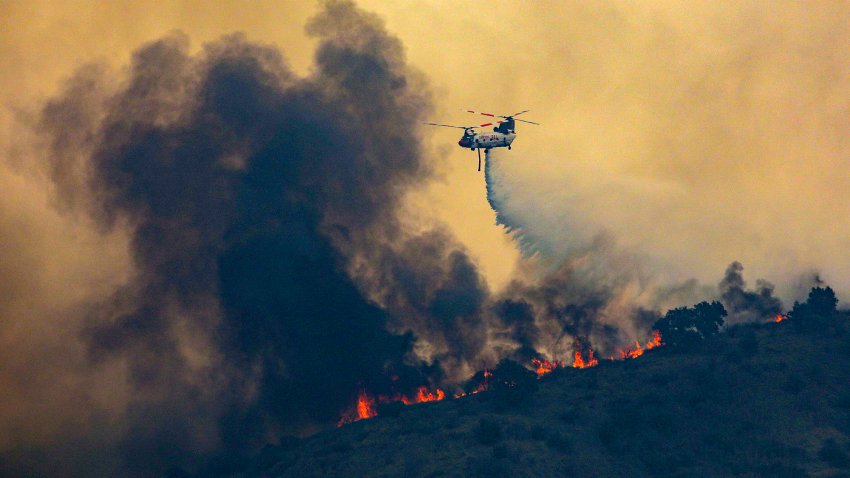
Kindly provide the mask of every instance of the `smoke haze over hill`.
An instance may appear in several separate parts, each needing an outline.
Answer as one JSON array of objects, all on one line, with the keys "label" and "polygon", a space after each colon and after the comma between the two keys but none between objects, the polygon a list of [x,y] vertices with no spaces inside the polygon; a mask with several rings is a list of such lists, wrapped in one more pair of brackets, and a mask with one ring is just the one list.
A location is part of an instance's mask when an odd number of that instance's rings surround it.
[{"label": "smoke haze over hill", "polygon": [[[484,184],[457,180],[446,159],[470,153],[433,151],[419,125],[445,107],[429,60],[418,63],[417,37],[395,37],[380,16],[343,1],[322,3],[306,27],[312,49],[294,39],[277,46],[237,32],[204,42],[179,30],[133,46],[129,61],[77,64],[59,90],[22,106],[11,96],[28,88],[6,78],[3,153],[0,171],[0,371],[0,473],[92,475],[227,471],[268,443],[333,426],[360,391],[408,395],[421,386],[453,387],[504,358],[562,360],[583,343],[605,354],[647,337],[651,325],[666,309],[713,297],[723,301],[731,322],[760,321],[784,310],[775,290],[789,291],[786,305],[826,279],[844,298],[847,230],[846,176],[828,176],[846,169],[846,136],[833,126],[846,119],[843,75],[800,92],[783,89],[810,79],[788,72],[773,83],[763,76],[798,58],[796,51],[766,53],[750,76],[731,71],[720,78],[687,76],[686,89],[657,97],[646,93],[642,66],[627,61],[623,78],[638,78],[635,88],[656,99],[631,113],[669,118],[654,127],[676,133],[649,135],[647,149],[591,148],[589,128],[623,140],[610,117],[582,123],[566,135],[553,119],[562,103],[540,111],[544,125],[532,135],[526,127],[512,152],[495,151],[485,165],[486,198],[495,213],[459,199],[469,192],[486,208]],[[781,120],[753,114],[765,95],[776,100],[786,114],[799,110],[808,136],[788,140],[806,158],[825,158],[815,179],[801,181],[799,194],[807,204],[828,197],[812,216],[796,205],[785,223],[776,222],[789,197],[749,218],[745,204],[772,202],[773,188],[746,183],[748,164],[758,164],[765,176],[794,175],[800,163],[772,145],[751,142],[754,135],[786,131]],[[578,112],[619,101],[618,90],[591,90],[586,77],[604,62],[617,63],[568,31],[571,57],[588,57],[563,70],[584,99],[573,104]],[[576,21],[618,21],[612,42],[646,37],[646,28],[622,21],[634,12],[587,7]],[[790,274],[748,288],[738,259],[754,270]],[[831,78],[843,52],[812,59],[818,79]],[[754,131],[711,144],[710,138],[741,122],[737,107]],[[447,176],[458,189],[450,207],[432,197]],[[517,261],[487,251],[479,238],[522,251]],[[683,40],[649,60],[647,68],[678,57]],[[824,38],[842,38],[846,31],[830,20]],[[734,44],[735,59],[764,44]],[[806,16],[791,45],[800,44],[813,17]],[[792,251],[790,263],[773,266],[781,251]],[[706,81],[717,88],[715,97],[697,87]],[[708,228],[711,247],[694,243]],[[577,166],[564,158],[582,157],[592,165]],[[494,264],[511,272],[493,279]],[[307,16],[293,6],[291,23]],[[772,230],[791,231],[788,236],[766,237]],[[495,215],[497,227],[477,227]],[[603,70],[600,82],[621,74]],[[554,16],[577,13],[559,6]],[[729,104],[733,89],[742,104]],[[634,173],[642,159],[648,170]],[[527,50],[529,67],[538,58]]]}]

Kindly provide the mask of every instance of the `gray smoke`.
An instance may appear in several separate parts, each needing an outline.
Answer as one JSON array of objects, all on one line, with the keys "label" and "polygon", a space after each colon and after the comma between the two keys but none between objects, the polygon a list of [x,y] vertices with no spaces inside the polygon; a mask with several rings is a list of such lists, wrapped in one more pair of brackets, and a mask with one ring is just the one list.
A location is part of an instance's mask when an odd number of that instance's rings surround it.
[{"label": "gray smoke", "polygon": [[[498,152],[490,155],[486,164],[487,196],[500,222],[527,254],[511,284],[498,294],[489,290],[474,260],[439,223],[426,232],[412,232],[402,224],[404,196],[434,176],[415,132],[432,107],[426,81],[406,64],[402,44],[386,32],[380,20],[345,1],[329,2],[307,28],[318,41],[313,72],[305,78],[292,73],[279,49],[232,34],[191,53],[189,39],[179,32],[137,49],[128,70],[119,73],[102,66],[84,66],[43,109],[38,129],[48,153],[43,166],[66,222],[93,223],[99,234],[125,244],[129,271],[118,287],[79,296],[72,307],[41,307],[29,322],[23,310],[40,305],[24,270],[42,267],[26,247],[26,235],[6,234],[20,225],[0,201],[1,244],[24,255],[4,251],[0,270],[14,278],[0,292],[0,311],[32,326],[33,337],[52,337],[33,346],[4,334],[4,362],[14,372],[0,375],[6,385],[18,377],[34,377],[44,396],[69,397],[41,409],[16,390],[14,405],[3,408],[3,423],[25,424],[37,432],[24,435],[11,426],[0,451],[0,473],[11,475],[207,475],[235,471],[264,444],[330,427],[363,387],[373,393],[408,393],[421,385],[452,386],[507,357],[526,363],[535,356],[566,361],[576,347],[591,346],[604,357],[622,345],[645,340],[661,309],[695,302],[706,292],[693,282],[661,288],[640,262],[604,233],[535,234],[534,218],[516,205],[531,200],[500,167]],[[771,286],[763,284],[748,292],[738,269],[732,269],[720,287],[741,316],[772,310]],[[56,227],[38,236],[73,234],[77,229]]]},{"label": "gray smoke", "polygon": [[725,272],[724,278],[719,283],[720,298],[728,313],[727,323],[730,324],[761,321],[774,317],[782,312],[782,304],[780,300],[773,296],[774,285],[761,279],[757,281],[755,290],[747,290],[742,274],[743,266],[737,261],[729,265]]},{"label": "gray smoke", "polygon": [[[397,241],[413,245],[403,254],[416,254],[418,242],[450,255],[434,257],[435,276],[417,268],[397,286],[435,291],[433,301],[415,304],[437,320],[472,319],[476,270],[447,235],[408,237],[396,221],[402,196],[432,174],[418,141],[410,135],[431,104],[423,78],[406,66],[400,41],[388,35],[379,19],[346,2],[329,2],[307,29],[318,41],[313,75],[301,79],[290,71],[279,50],[233,33],[190,54],[189,39],[177,33],[137,49],[125,76],[97,66],[83,67],[43,109],[39,128],[49,153],[45,168],[52,179],[60,211],[95,223],[103,233],[127,236],[133,273],[110,297],[57,313],[82,325],[67,339],[85,350],[83,369],[108,371],[103,380],[115,380],[115,393],[103,404],[82,400],[66,414],[84,418],[84,426],[44,438],[7,443],[0,456],[5,474],[158,475],[187,471],[205,475],[238,469],[244,459],[285,433],[303,433],[334,424],[362,386],[374,393],[407,393],[440,377],[413,355],[413,334],[388,332],[389,314],[366,297],[348,273],[358,259]],[[98,377],[65,368],[65,379],[83,394]],[[449,346],[479,351],[480,345],[456,342]],[[387,257],[402,269],[407,257]]]}]

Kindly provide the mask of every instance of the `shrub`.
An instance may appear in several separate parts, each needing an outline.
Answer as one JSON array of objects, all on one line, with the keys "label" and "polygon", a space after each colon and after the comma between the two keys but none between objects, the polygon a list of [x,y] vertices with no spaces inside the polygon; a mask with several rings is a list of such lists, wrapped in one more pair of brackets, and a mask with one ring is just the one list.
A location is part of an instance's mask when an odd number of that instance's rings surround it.
[{"label": "shrub", "polygon": [[823,461],[833,467],[843,469],[850,467],[850,458],[845,450],[841,448],[835,439],[831,438],[824,442],[817,456]]},{"label": "shrub", "polygon": [[508,458],[508,448],[506,444],[502,443],[494,446],[492,452],[493,458],[497,459]]},{"label": "shrub", "polygon": [[494,445],[502,439],[502,431],[498,422],[492,419],[484,417],[480,419],[478,427],[475,430],[475,436],[478,442],[483,445]]},{"label": "shrub", "polygon": [[667,312],[663,318],[654,323],[653,328],[659,331],[665,344],[675,347],[684,347],[697,345],[707,338],[717,333],[724,322],[724,317],[728,314],[721,303],[715,301],[710,303],[702,302],[691,308],[685,307],[673,309]]},{"label": "shrub", "polygon": [[758,341],[755,333],[752,329],[748,329],[743,335],[738,345],[743,355],[747,357],[752,357],[758,353]]},{"label": "shrub", "polygon": [[547,434],[545,427],[540,425],[536,425],[532,428],[531,435],[532,439],[540,441],[545,440]]},{"label": "shrub", "polygon": [[760,476],[774,478],[804,478],[809,476],[805,471],[805,470],[797,466],[791,465],[787,465],[780,463],[772,463],[767,465],[763,465],[757,468],[757,476]]},{"label": "shrub", "polygon": [[504,460],[495,460],[490,457],[472,457],[467,466],[467,472],[462,475],[474,478],[494,478],[507,477],[511,475],[510,463]]},{"label": "shrub", "polygon": [[850,393],[844,393],[839,395],[833,403],[834,407],[840,409],[847,411],[850,411]]},{"label": "shrub", "polygon": [[608,419],[601,422],[597,430],[597,434],[601,443],[609,452],[616,453],[621,451],[622,443],[619,439],[622,433],[623,433],[621,429],[615,421],[610,419]]},{"label": "shrub", "polygon": [[348,452],[352,450],[352,444],[346,440],[340,439],[333,442],[329,448],[332,451],[336,453],[344,453]]},{"label": "shrub", "polygon": [[648,428],[666,437],[669,437],[673,435],[676,428],[676,423],[674,418],[670,413],[663,411],[658,411],[649,421]]},{"label": "shrub", "polygon": [[649,379],[649,383],[655,387],[659,387],[667,385],[669,379],[667,375],[663,373],[656,372],[651,375]]},{"label": "shrub", "polygon": [[390,417],[396,417],[409,409],[403,403],[399,401],[384,403],[377,405],[377,412],[379,416]]},{"label": "shrub", "polygon": [[569,437],[556,431],[549,434],[549,435],[545,440],[545,442],[549,448],[562,453],[568,453],[572,452],[573,448],[573,444]]},{"label": "shrub", "polygon": [[800,393],[804,389],[806,384],[800,376],[796,374],[791,374],[786,382],[783,386],[783,388],[785,391],[795,395]]},{"label": "shrub", "polygon": [[563,422],[569,424],[574,424],[577,420],[579,416],[579,413],[577,409],[573,407],[570,407],[563,412],[559,414],[558,418]]}]

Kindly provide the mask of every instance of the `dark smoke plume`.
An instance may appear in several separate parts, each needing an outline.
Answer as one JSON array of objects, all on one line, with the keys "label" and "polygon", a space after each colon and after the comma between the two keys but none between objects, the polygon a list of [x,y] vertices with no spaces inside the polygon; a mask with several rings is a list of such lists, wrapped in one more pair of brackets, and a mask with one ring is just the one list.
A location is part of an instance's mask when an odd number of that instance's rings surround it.
[{"label": "dark smoke plume", "polygon": [[638,280],[632,271],[622,270],[619,276],[608,271],[598,263],[594,263],[605,250],[611,253],[609,259],[617,256],[603,244],[596,243],[586,254],[569,258],[556,268],[530,280],[515,280],[496,301],[492,309],[509,337],[509,342],[517,345],[513,357],[521,361],[543,355],[548,359],[569,360],[575,351],[588,346],[608,357],[625,344],[633,344],[635,340],[644,341],[648,336],[651,324],[658,318],[658,313],[648,306],[641,305],[642,297],[632,289]]},{"label": "dark smoke plume", "polygon": [[398,333],[411,332],[418,338],[416,352],[419,357],[429,362],[438,361],[455,380],[464,379],[484,364],[497,359],[487,340],[491,324],[484,310],[489,298],[489,292],[475,264],[444,230],[436,230],[370,251],[369,269],[360,273],[360,280],[371,293],[372,297],[392,315],[390,327]]},{"label": "dark smoke plume", "polygon": [[[438,224],[425,233],[411,233],[400,220],[403,196],[432,176],[415,131],[431,106],[424,80],[405,64],[402,45],[385,31],[380,20],[343,1],[329,3],[307,28],[318,40],[313,74],[302,78],[290,71],[278,50],[234,34],[204,46],[200,54],[190,54],[188,38],[177,33],[138,49],[125,76],[97,66],[83,67],[43,110],[40,127],[50,152],[48,165],[60,211],[94,220],[102,231],[122,232],[128,239],[133,268],[129,281],[108,298],[66,313],[85,318],[77,337],[85,347],[86,365],[102,388],[116,388],[109,407],[81,399],[78,413],[84,425],[73,432],[0,453],[0,473],[88,476],[228,473],[267,443],[333,426],[361,389],[377,394],[409,393],[420,385],[460,384],[475,373],[510,357],[528,365],[533,357],[567,360],[577,347],[592,347],[604,356],[621,345],[646,340],[650,325],[658,318],[656,293],[640,267],[601,236],[551,264],[528,265],[501,294],[492,295],[471,256]],[[488,196],[501,224],[519,235],[522,218],[507,212],[510,204],[491,157],[487,164]],[[770,288],[747,292],[738,269],[725,289],[741,312],[769,307]],[[517,235],[524,248],[532,243]]]},{"label": "dark smoke plume", "polygon": [[[186,471],[202,474],[232,470],[260,447],[285,435],[307,433],[336,423],[342,410],[350,406],[361,388],[375,394],[409,393],[420,385],[463,380],[521,346],[532,357],[536,325],[528,315],[521,321],[494,303],[477,267],[465,251],[442,227],[413,236],[398,221],[402,197],[432,175],[415,132],[431,104],[422,76],[407,67],[400,42],[386,33],[380,20],[345,2],[331,2],[306,28],[318,39],[314,72],[304,79],[292,74],[278,50],[234,34],[204,46],[200,54],[189,54],[189,40],[179,32],[136,50],[126,77],[99,66],[84,66],[43,110],[40,128],[49,150],[48,169],[61,211],[94,220],[102,232],[121,231],[128,237],[133,270],[129,281],[107,299],[72,312],[84,316],[80,337],[92,370],[110,370],[116,381],[116,398],[109,411],[87,404],[100,421],[74,435],[81,461],[68,468],[51,443],[3,453],[3,469],[44,472],[64,466],[68,474],[157,474]],[[40,451],[57,458],[39,463]]]},{"label": "dark smoke plume", "polygon": [[[239,459],[282,433],[297,433],[336,421],[362,385],[379,394],[386,387],[412,388],[426,381],[411,353],[412,334],[387,332],[388,314],[363,294],[348,272],[359,256],[371,257],[365,245],[389,243],[402,234],[395,218],[401,195],[431,173],[412,132],[430,105],[421,77],[406,66],[401,43],[386,33],[380,20],[345,2],[331,2],[307,27],[319,41],[313,75],[302,79],[292,73],[276,48],[253,43],[237,33],[205,46],[199,55],[190,55],[188,39],[178,33],[140,48],[134,55],[128,78],[117,81],[104,68],[82,68],[63,93],[45,107],[41,126],[52,147],[50,168],[63,208],[93,216],[104,230],[127,228],[135,269],[134,279],[105,302],[90,308],[82,336],[93,364],[125,363],[132,395],[124,410],[121,436],[114,450],[120,463],[114,471],[158,474],[181,469],[203,473],[237,468]],[[406,253],[433,252],[433,276],[405,269],[403,258],[386,257],[405,288],[427,293],[427,301],[410,305],[449,325],[471,320],[485,293],[476,269],[461,250],[451,250],[447,236],[405,238]],[[480,349],[481,344],[451,343],[450,349]],[[388,384],[390,376],[409,378],[409,383]]]},{"label": "dark smoke plume", "polygon": [[729,315],[727,323],[731,324],[747,322],[761,321],[767,318],[772,318],[782,312],[782,303],[778,298],[773,296],[774,285],[761,279],[757,281],[755,290],[747,290],[742,274],[743,266],[736,261],[729,265],[725,272],[724,277],[718,285],[722,302]]}]

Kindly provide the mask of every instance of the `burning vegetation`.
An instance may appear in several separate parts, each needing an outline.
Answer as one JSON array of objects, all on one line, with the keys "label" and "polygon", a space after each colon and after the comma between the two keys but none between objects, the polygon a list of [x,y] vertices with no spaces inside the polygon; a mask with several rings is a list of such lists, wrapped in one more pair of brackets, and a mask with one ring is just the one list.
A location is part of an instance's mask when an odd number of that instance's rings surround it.
[{"label": "burning vegetation", "polygon": [[[684,307],[670,310],[653,325],[651,336],[643,344],[636,340],[634,346],[618,350],[618,356],[608,356],[609,361],[632,359],[642,356],[649,350],[668,344],[677,347],[693,345],[719,332],[727,312],[720,302],[703,302],[691,307]],[[531,359],[529,366],[523,366],[510,361],[503,361],[494,369],[486,369],[475,374],[468,382],[463,391],[453,394],[454,399],[487,391],[514,391],[528,386],[524,373],[531,375],[532,379],[539,379],[558,369],[572,368],[581,369],[599,365],[599,359],[587,339],[576,338],[571,364],[566,361],[550,360],[540,357]],[[359,395],[357,404],[343,413],[339,426],[356,421],[377,416],[376,403],[400,402],[406,406],[426,402],[446,399],[446,393],[439,388],[432,392],[426,386],[420,386],[415,396],[410,397],[400,394],[371,396],[363,389]],[[812,290],[815,297],[804,304],[795,304],[794,310],[786,316],[778,312],[770,321],[779,323],[814,308],[822,315],[828,315],[828,311],[833,311],[837,302],[831,289],[816,289]]]},{"label": "burning vegetation", "polygon": [[636,358],[644,354],[645,351],[662,345],[661,335],[659,331],[655,330],[653,332],[653,337],[646,342],[644,346],[641,346],[640,342],[636,340],[634,348],[622,349],[619,352],[621,359]]},{"label": "burning vegetation", "polygon": [[532,363],[535,367],[535,370],[538,376],[542,376],[549,373],[558,368],[562,368],[564,366],[562,362],[554,361],[550,361],[543,359],[532,359]]},{"label": "burning vegetation", "polygon": [[[636,358],[644,354],[645,351],[655,348],[663,344],[660,332],[653,329],[652,337],[642,346],[639,341],[635,341],[635,348],[627,348],[619,350],[619,357],[610,356],[609,360],[618,360]],[[595,366],[599,364],[599,360],[595,355],[594,350],[588,346],[584,346],[583,342],[577,341],[577,348],[573,354],[572,368],[587,368]],[[539,378],[559,368],[564,368],[568,366],[564,361],[551,361],[540,358],[531,360],[535,371]]]},{"label": "burning vegetation", "polygon": [[[409,396],[401,394],[372,396],[362,388],[358,396],[357,404],[346,410],[338,422],[338,427],[357,421],[374,417],[378,415],[376,404],[384,404],[398,402],[408,406],[426,402],[439,401],[446,398],[445,392],[437,387],[433,393],[425,386],[419,386],[416,396]],[[576,340],[576,349],[573,354],[573,362],[569,365],[564,361],[552,361],[541,358],[535,358],[531,360],[531,369],[539,379],[557,369],[566,368],[573,368],[582,369],[596,366],[600,363],[594,351],[585,340]],[[466,390],[454,394],[452,398],[460,398],[491,390],[498,387],[511,389],[517,387],[517,380],[512,377],[494,377],[494,371],[486,369],[475,374],[468,383]],[[639,341],[635,341],[635,348],[621,350],[619,358],[610,357],[609,360],[621,360],[635,358],[643,355],[645,351],[658,347],[663,344],[661,334],[658,330],[653,330],[652,336],[642,347]]]},{"label": "burning vegetation", "polygon": [[592,367],[598,365],[598,359],[594,357],[594,353],[592,349],[587,349],[586,354],[578,350],[574,352],[574,359],[572,367],[575,368],[585,368]]},{"label": "burning vegetation", "polygon": [[421,386],[418,390],[417,396],[415,400],[405,399],[402,400],[405,405],[409,405],[419,403],[443,400],[445,397],[445,393],[440,389],[436,389],[436,392],[432,393],[425,386]]},{"label": "burning vegetation", "polygon": [[493,375],[492,370],[486,369],[475,374],[469,381],[472,385],[472,388],[468,387],[468,391],[460,392],[454,395],[454,398],[460,398],[468,395],[472,395],[489,390],[490,385]]},{"label": "burning vegetation", "polygon": [[[613,347],[614,363],[600,344],[593,352],[600,364],[592,371],[574,370],[570,357],[576,350],[555,357],[530,357],[524,362],[499,363],[487,371],[487,393],[442,406],[405,408],[403,420],[376,420],[333,433],[321,434],[288,446],[268,462],[266,475],[302,477],[319,468],[334,476],[436,476],[455,469],[469,476],[526,476],[532,471],[537,476],[620,476],[638,469],[638,474],[689,476],[841,476],[848,468],[847,440],[841,436],[850,414],[846,406],[846,375],[850,354],[841,353],[850,333],[850,311],[838,311],[830,290],[816,290],[809,301],[794,306],[777,325],[774,314],[763,316],[759,322],[730,325],[693,348],[681,336],[672,344],[665,335],[652,333],[639,342],[645,366],[617,366],[628,363]],[[671,330],[687,329],[683,324],[713,317],[705,306],[671,313]],[[485,382],[484,371],[479,371],[464,389],[472,392]],[[675,443],[675,452],[688,457],[688,461],[670,461],[671,443]],[[646,352],[660,343],[665,348],[656,354]],[[434,443],[439,443],[439,457],[430,451]],[[420,456],[412,466],[406,458]],[[800,442],[801,434],[815,439]],[[791,403],[803,403],[807,407],[787,406]],[[391,415],[378,406],[379,415]],[[751,423],[754,414],[764,418]],[[760,374],[751,373],[756,363]],[[584,361],[590,352],[582,349]]]},{"label": "burning vegetation", "polygon": [[408,405],[412,405],[427,402],[438,401],[443,400],[446,396],[445,392],[437,387],[433,393],[425,386],[420,386],[417,391],[416,395],[409,396],[401,394],[388,395],[372,395],[362,388],[358,396],[356,405],[345,411],[338,422],[337,426],[342,426],[346,424],[365,419],[372,418],[378,415],[377,405],[398,402]]}]

